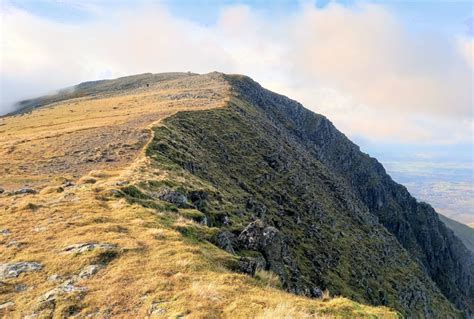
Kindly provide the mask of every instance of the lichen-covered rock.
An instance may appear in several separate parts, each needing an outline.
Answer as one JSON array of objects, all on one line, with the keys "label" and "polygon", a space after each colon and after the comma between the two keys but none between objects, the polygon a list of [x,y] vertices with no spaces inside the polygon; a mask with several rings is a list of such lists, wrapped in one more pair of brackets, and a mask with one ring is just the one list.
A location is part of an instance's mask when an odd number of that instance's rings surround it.
[{"label": "lichen-covered rock", "polygon": [[285,284],[289,284],[288,279],[288,267],[291,262],[292,257],[290,255],[281,233],[274,227],[266,225],[263,221],[258,219],[246,226],[239,236],[238,239],[240,249],[259,251],[265,259],[268,269],[278,274]]},{"label": "lichen-covered rock", "polygon": [[78,276],[79,279],[88,279],[90,278],[98,272],[103,266],[99,265],[87,265],[89,266],[85,266],[81,271]]},{"label": "lichen-covered rock", "polygon": [[66,253],[73,253],[78,254],[83,253],[89,251],[100,249],[101,250],[113,250],[117,248],[117,245],[108,243],[80,243],[78,244],[74,244],[67,247],[62,250]]},{"label": "lichen-covered rock", "polygon": [[171,203],[181,208],[185,208],[189,206],[187,203],[188,200],[186,196],[180,192],[171,190],[169,189],[165,189],[163,190],[157,194],[157,197],[161,200]]},{"label": "lichen-covered rock", "polygon": [[69,294],[76,293],[83,293],[87,291],[87,288],[83,287],[75,286],[73,280],[67,280],[57,287],[47,292],[41,296],[38,301],[42,307],[46,307],[50,305],[54,305],[54,303],[58,297]]},{"label": "lichen-covered rock", "polygon": [[223,231],[219,233],[218,233],[216,237],[216,242],[217,246],[232,254],[235,254],[235,251],[233,247],[236,240],[236,239],[235,235],[228,231]]},{"label": "lichen-covered rock", "polygon": [[36,262],[18,262],[14,263],[0,264],[0,279],[13,278],[17,277],[22,273],[37,271],[41,270],[43,266],[40,263]]}]

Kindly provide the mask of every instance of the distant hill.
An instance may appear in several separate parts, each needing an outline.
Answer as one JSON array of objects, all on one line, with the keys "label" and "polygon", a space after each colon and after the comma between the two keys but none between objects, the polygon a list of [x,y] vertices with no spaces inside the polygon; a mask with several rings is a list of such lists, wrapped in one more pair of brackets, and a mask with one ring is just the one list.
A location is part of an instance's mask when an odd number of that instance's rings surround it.
[{"label": "distant hill", "polygon": [[474,228],[468,226],[451,219],[441,214],[439,214],[440,219],[449,227],[456,235],[456,236],[462,240],[465,246],[473,252],[474,252]]}]

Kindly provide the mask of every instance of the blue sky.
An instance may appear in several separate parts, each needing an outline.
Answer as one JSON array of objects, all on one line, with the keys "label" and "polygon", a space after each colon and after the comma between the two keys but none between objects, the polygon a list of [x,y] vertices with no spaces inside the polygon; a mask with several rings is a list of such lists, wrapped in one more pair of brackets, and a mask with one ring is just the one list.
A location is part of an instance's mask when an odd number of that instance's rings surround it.
[{"label": "blue sky", "polygon": [[[215,70],[248,74],[268,87],[298,99],[314,110],[328,115],[342,130],[368,147],[381,141],[386,144],[434,141],[427,131],[434,130],[440,118],[448,115],[452,124],[443,123],[436,129],[443,130],[454,128],[451,138],[435,139],[443,143],[469,144],[472,129],[472,95],[472,69],[462,63],[459,50],[473,63],[474,10],[471,1],[327,1],[133,1],[49,0],[37,1],[3,0],[1,8],[4,40],[2,47],[2,95],[1,108],[7,110],[15,100],[26,97],[17,92],[19,87],[33,96],[81,81],[124,75],[131,73],[170,71],[173,64],[177,70],[203,72]],[[374,119],[406,113],[422,108],[409,125],[419,127],[418,131],[403,133],[401,119],[398,124],[399,130],[367,130],[360,124],[364,119],[344,119],[340,112],[351,111],[368,112]],[[182,42],[177,46],[188,49],[190,41],[201,50],[203,44],[222,52],[214,63],[207,50],[174,60],[171,52],[161,58],[170,62],[159,64],[151,62],[133,66],[133,55],[141,56],[145,50],[152,52],[143,60],[153,59],[153,51],[171,50],[167,44],[167,34],[177,35],[172,42]],[[129,31],[140,19],[144,16],[142,24],[152,39],[155,35],[163,41],[151,49],[146,44],[138,43],[130,61],[103,62],[111,57],[106,55],[107,46],[128,50],[127,41],[134,41],[136,35]],[[54,59],[46,44],[56,37],[62,37],[79,51],[97,50],[92,56],[84,57],[78,52],[66,52]],[[356,58],[342,54],[335,63],[330,58],[332,48],[364,55],[359,71]],[[41,75],[54,67],[57,59],[64,60],[62,74],[52,74],[46,83]],[[404,98],[399,100],[396,94],[382,94],[379,98],[369,91],[389,92],[392,84],[398,85]],[[355,74],[346,77],[343,70],[317,65],[317,58],[328,64],[347,64],[347,72]],[[92,47],[86,43],[95,32],[103,37]],[[364,67],[370,68],[376,85],[369,90],[372,81],[364,74]],[[341,46],[330,39],[334,34],[343,45],[349,38],[353,43]],[[431,90],[445,93],[420,96],[420,92]],[[384,85],[377,87],[379,75],[386,78]],[[402,83],[414,83],[412,93]],[[74,30],[76,39],[67,36],[70,29]],[[372,67],[372,61],[380,63],[381,67]],[[108,44],[110,37],[116,37],[116,42]],[[410,134],[414,137],[412,142],[405,138]],[[295,53],[296,48],[309,54]],[[466,128],[461,131],[455,122]],[[352,28],[359,33],[347,33]],[[314,68],[310,74],[306,65]],[[455,113],[464,113],[456,119]],[[25,53],[25,57],[16,57],[21,53]],[[432,82],[419,85],[419,81]],[[74,42],[82,42],[83,48]]]},{"label": "blue sky", "polygon": [[471,1],[164,1],[98,1],[84,0],[38,1],[2,0],[1,4],[0,115],[12,110],[16,101],[44,94],[85,81],[149,72],[190,71],[201,73],[216,71],[249,75],[265,87],[298,100],[309,109],[325,115],[364,151],[386,162],[427,163],[425,167],[436,167],[431,163],[459,163],[462,172],[470,172],[472,181],[474,154],[473,74],[474,66],[474,9]]},{"label": "blue sky", "polygon": [[[127,1],[123,0],[115,1],[71,1],[65,0],[61,1],[55,0],[5,0],[4,3],[26,10],[34,14],[59,21],[78,22],[94,18],[90,9],[95,6],[124,7],[135,6],[139,3],[160,3],[166,6],[177,16],[193,20],[205,25],[215,23],[222,7],[238,4],[247,5],[268,15],[280,15],[289,14],[301,5],[301,1],[188,1]],[[473,19],[474,14],[472,1],[424,0],[413,1],[395,0],[393,1],[364,1],[382,5],[392,10],[404,20],[408,28],[428,30],[450,34],[468,33],[469,19]],[[349,7],[360,3],[360,1],[350,0],[337,1],[323,0],[315,0],[313,5],[322,9],[333,2]]]}]

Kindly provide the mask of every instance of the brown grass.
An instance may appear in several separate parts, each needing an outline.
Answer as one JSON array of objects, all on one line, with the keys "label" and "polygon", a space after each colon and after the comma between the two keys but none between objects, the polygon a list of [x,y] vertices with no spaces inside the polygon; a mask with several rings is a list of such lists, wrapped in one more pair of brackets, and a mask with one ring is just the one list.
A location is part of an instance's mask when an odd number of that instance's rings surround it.
[{"label": "brown grass", "polygon": [[[0,229],[8,229],[12,234],[0,237],[0,262],[35,261],[44,265],[42,270],[3,280],[0,286],[0,304],[12,301],[15,305],[2,312],[5,317],[21,317],[32,313],[60,317],[73,313],[81,317],[88,315],[95,318],[138,318],[153,317],[174,318],[182,315],[188,318],[295,318],[370,317],[393,318],[397,315],[388,309],[364,306],[343,298],[335,298],[324,301],[295,296],[280,290],[278,277],[271,273],[261,272],[254,278],[230,271],[226,265],[233,262],[234,257],[210,244],[186,240],[176,227],[204,227],[170,212],[155,212],[110,195],[117,182],[126,180],[132,183],[150,176],[159,180],[161,172],[150,167],[140,148],[129,150],[116,162],[93,162],[82,166],[69,157],[75,150],[86,151],[93,145],[101,150],[108,148],[112,140],[103,141],[94,135],[123,129],[125,134],[113,137],[129,144],[136,142],[136,134],[155,121],[180,110],[221,106],[226,99],[202,101],[195,105],[187,101],[159,99],[166,91],[94,100],[81,99],[69,101],[19,117],[6,119],[0,138],[0,166],[3,170],[0,174],[0,186],[8,189],[22,186],[26,183],[45,190],[33,195],[0,196]],[[47,278],[54,274],[66,279],[78,274],[83,267],[92,264],[103,264],[104,268],[92,277],[74,284],[88,290],[82,294],[63,295],[53,306],[38,308],[40,296],[60,284]],[[66,254],[62,251],[69,245],[86,242],[113,243],[118,248],[108,252],[98,250],[77,254]],[[67,187],[61,192],[56,191],[65,178],[75,177],[76,186]],[[65,160],[65,170],[42,164]],[[22,284],[28,289],[16,291]],[[94,178],[94,184],[84,181]],[[68,110],[74,106],[74,113]],[[211,86],[219,85],[212,81]],[[65,143],[66,139],[75,139]]]}]

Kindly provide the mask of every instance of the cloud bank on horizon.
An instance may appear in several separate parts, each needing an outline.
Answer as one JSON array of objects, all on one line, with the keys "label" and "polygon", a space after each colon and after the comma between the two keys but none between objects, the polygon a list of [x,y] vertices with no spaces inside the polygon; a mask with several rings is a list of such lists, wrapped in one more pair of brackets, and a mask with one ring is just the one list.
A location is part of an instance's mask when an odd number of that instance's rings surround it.
[{"label": "cloud bank on horizon", "polygon": [[177,15],[164,5],[150,3],[114,8],[88,1],[63,1],[69,5],[79,6],[79,10],[87,10],[90,17],[81,21],[59,21],[41,16],[7,3],[1,6],[2,29],[0,82],[1,88],[0,115],[12,111],[12,104],[21,99],[33,97],[84,81],[149,72],[190,71],[204,73],[216,70],[228,73],[239,73],[249,75],[266,87],[300,101],[307,107],[330,118],[342,131],[351,136],[361,136],[367,139],[416,143],[422,142],[445,143],[471,143],[474,132],[473,105],[474,39],[470,34],[447,35],[408,30],[398,15],[381,5],[366,3],[349,6],[333,3],[321,8],[305,2],[290,13],[276,17],[265,15],[251,6],[241,5],[229,5],[221,9],[215,22],[207,24]]}]

